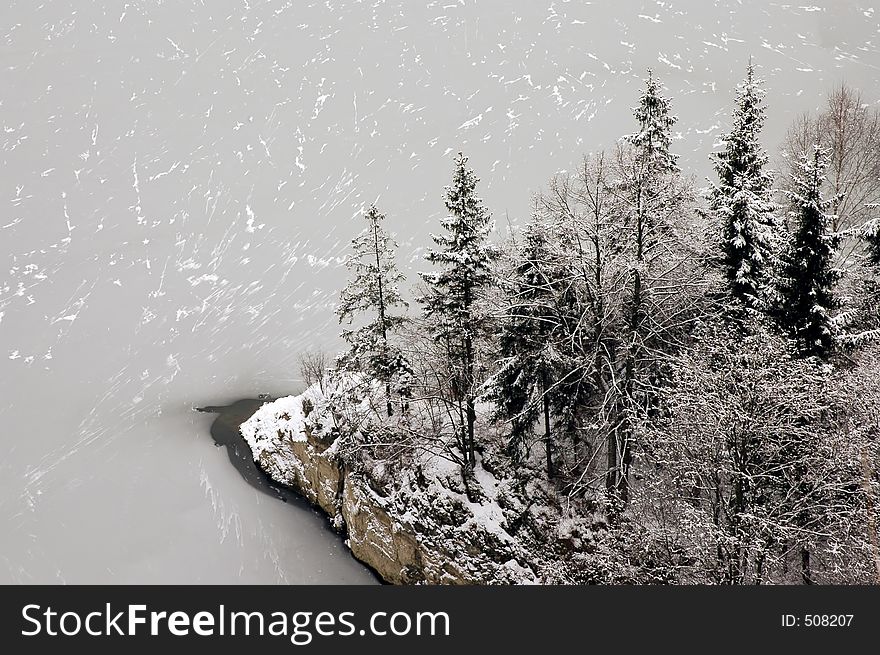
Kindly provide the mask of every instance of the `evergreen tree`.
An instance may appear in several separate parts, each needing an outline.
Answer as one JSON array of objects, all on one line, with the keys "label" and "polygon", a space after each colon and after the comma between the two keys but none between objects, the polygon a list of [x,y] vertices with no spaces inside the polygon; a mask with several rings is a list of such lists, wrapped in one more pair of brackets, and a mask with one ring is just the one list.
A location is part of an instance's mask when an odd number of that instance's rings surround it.
[{"label": "evergreen tree", "polygon": [[[880,109],[857,90],[842,83],[827,94],[825,108],[817,115],[806,114],[799,117],[790,128],[784,143],[783,155],[793,171],[798,167],[800,155],[811,155],[813,145],[818,144],[826,150],[829,160],[823,192],[830,202],[834,216],[833,230],[843,233],[847,230],[856,230],[877,216],[877,210],[880,205]],[[845,243],[850,235],[845,235],[841,254],[845,259],[854,252],[854,243]]]},{"label": "evergreen tree", "polygon": [[426,319],[431,321],[432,338],[446,348],[453,393],[462,419],[461,443],[466,462],[472,467],[475,463],[475,440],[474,436],[477,353],[478,338],[485,328],[486,316],[479,304],[491,282],[491,264],[497,253],[487,240],[494,226],[491,216],[475,192],[479,179],[467,165],[467,159],[460,152],[455,160],[453,182],[445,191],[445,204],[449,214],[440,222],[446,233],[431,236],[438,248],[428,250],[426,260],[439,267],[440,271],[421,274],[428,287],[427,293],[420,299]]},{"label": "evergreen tree", "polygon": [[402,352],[390,342],[390,333],[406,319],[394,311],[406,307],[398,286],[404,278],[397,268],[394,259],[395,242],[382,226],[385,216],[379,212],[374,204],[364,216],[368,226],[352,241],[353,255],[348,258],[346,264],[353,275],[340,295],[340,302],[336,312],[340,322],[351,324],[359,314],[371,314],[365,324],[355,329],[343,329],[342,337],[349,345],[349,350],[341,358],[341,364],[344,369],[362,371],[385,384],[388,416],[393,414],[391,398],[392,386],[404,397],[409,395],[410,366]]},{"label": "evergreen tree", "polygon": [[509,307],[501,327],[499,338],[501,366],[492,383],[492,395],[498,404],[499,416],[509,420],[511,425],[510,453],[517,459],[539,416],[543,416],[546,469],[548,478],[553,476],[552,441],[550,419],[551,387],[556,380],[561,358],[554,343],[561,328],[555,308],[556,289],[554,284],[553,263],[545,228],[536,219],[525,228],[523,242],[514,254],[515,260],[510,281],[505,285],[509,300]]},{"label": "evergreen tree", "polygon": [[802,157],[799,173],[793,178],[793,190],[788,193],[793,205],[797,226],[790,252],[787,259],[782,291],[782,310],[780,318],[783,326],[795,340],[801,353],[808,356],[824,356],[833,348],[835,338],[833,327],[832,313],[838,306],[833,290],[841,272],[831,266],[841,237],[829,231],[833,218],[828,212],[831,203],[825,199],[821,191],[827,159],[823,150],[816,145],[812,158]]},{"label": "evergreen tree", "polygon": [[[880,218],[876,218],[868,221],[863,228],[861,236],[866,246],[866,251],[868,262],[875,267],[880,268]],[[880,205],[877,205],[874,209],[880,209]]]},{"label": "evergreen tree", "polygon": [[641,156],[642,164],[647,168],[664,172],[678,171],[677,156],[670,152],[671,130],[678,118],[670,113],[670,100],[663,95],[659,81],[653,75],[653,71],[649,69],[645,88],[640,97],[638,106],[632,110],[640,128],[639,132],[626,136],[625,140],[632,145]]},{"label": "evergreen tree", "polygon": [[767,284],[771,275],[775,250],[776,218],[776,207],[772,200],[772,177],[765,169],[769,158],[758,140],[765,121],[764,94],[759,80],[755,79],[754,66],[749,62],[746,80],[737,93],[731,132],[721,138],[725,149],[713,155],[714,165],[719,181],[711,193],[711,207],[722,224],[722,261],[730,290],[735,297],[754,307],[766,306],[766,292],[773,288]]},{"label": "evergreen tree", "polygon": [[618,153],[618,210],[622,215],[626,230],[618,248],[627,261],[628,278],[622,328],[623,344],[619,361],[615,361],[608,377],[614,381],[615,419],[607,440],[606,490],[614,514],[628,502],[635,418],[647,403],[642,390],[648,388],[645,377],[651,364],[648,354],[649,341],[658,335],[651,323],[654,317],[650,315],[654,283],[659,283],[657,267],[675,238],[671,227],[690,195],[690,189],[682,184],[676,156],[670,152],[672,128],[678,119],[670,113],[670,101],[662,94],[660,85],[650,70],[646,86],[633,113],[640,131],[624,138],[631,148]]}]

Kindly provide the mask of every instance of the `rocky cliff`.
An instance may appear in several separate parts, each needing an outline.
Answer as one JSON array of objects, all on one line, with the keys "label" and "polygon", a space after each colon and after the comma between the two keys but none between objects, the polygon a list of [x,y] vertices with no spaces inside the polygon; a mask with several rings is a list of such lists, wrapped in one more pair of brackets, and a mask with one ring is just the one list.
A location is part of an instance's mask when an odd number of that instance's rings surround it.
[{"label": "rocky cliff", "polygon": [[393,584],[478,584],[534,582],[536,573],[528,566],[529,556],[509,533],[510,515],[520,515],[524,508],[505,483],[481,468],[473,483],[479,488],[464,494],[457,467],[434,459],[419,463],[419,476],[393,475],[394,484],[378,484],[377,477],[344,464],[334,435],[315,420],[323,397],[319,389],[311,388],[303,394],[280,399],[262,406],[240,429],[260,467],[273,479],[294,489],[326,513],[336,528],[344,535],[353,555],[378,573],[386,581]]}]

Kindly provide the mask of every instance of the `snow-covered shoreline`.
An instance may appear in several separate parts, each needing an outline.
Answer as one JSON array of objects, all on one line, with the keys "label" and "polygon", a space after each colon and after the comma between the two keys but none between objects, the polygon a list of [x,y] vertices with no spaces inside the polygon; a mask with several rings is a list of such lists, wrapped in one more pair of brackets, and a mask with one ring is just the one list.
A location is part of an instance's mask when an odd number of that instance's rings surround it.
[{"label": "snow-covered shoreline", "polygon": [[480,464],[476,469],[470,494],[463,491],[457,466],[438,457],[425,456],[419,465],[420,485],[406,471],[399,474],[397,486],[382,488],[371,476],[344,465],[336,444],[315,430],[309,419],[325,398],[316,384],[299,395],[280,398],[259,408],[240,428],[257,464],[274,480],[296,490],[306,499],[327,514],[334,527],[344,535],[353,555],[375,571],[385,581],[394,584],[509,584],[534,583],[539,580],[530,554],[510,532],[511,518],[521,516],[525,508],[506,480],[498,479]]}]

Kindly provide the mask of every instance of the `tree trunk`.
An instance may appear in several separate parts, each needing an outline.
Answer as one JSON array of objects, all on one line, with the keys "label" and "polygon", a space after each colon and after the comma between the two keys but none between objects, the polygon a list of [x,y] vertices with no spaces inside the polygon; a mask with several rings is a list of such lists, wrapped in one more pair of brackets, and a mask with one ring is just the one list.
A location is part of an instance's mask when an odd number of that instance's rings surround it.
[{"label": "tree trunk", "polygon": [[613,503],[617,496],[617,489],[618,485],[617,481],[618,469],[617,456],[618,448],[616,426],[609,432],[607,443],[607,456],[606,479],[606,491],[610,502]]},{"label": "tree trunk", "polygon": [[547,394],[547,389],[546,376],[542,380],[543,413],[544,415],[545,439],[546,467],[547,476],[548,480],[553,478],[554,473],[552,457],[552,445],[551,438],[550,417],[549,400]]},{"label": "tree trunk", "polygon": [[476,417],[473,393],[474,383],[474,372],[475,358],[472,333],[472,324],[470,310],[472,300],[470,283],[466,280],[464,287],[464,299],[465,319],[462,326],[464,332],[465,358],[464,366],[465,378],[465,386],[467,431],[467,449],[466,458],[470,467],[474,467],[476,463],[475,450],[475,423]]},{"label": "tree trunk", "polygon": [[874,513],[874,500],[871,485],[872,471],[869,463],[867,446],[863,446],[861,453],[861,458],[863,473],[863,490],[865,495],[867,515],[867,527],[868,535],[874,561],[876,576],[876,584],[880,585],[880,544],[878,544],[877,525]]},{"label": "tree trunk", "polygon": [[[387,335],[387,325],[386,321],[382,271],[378,235],[378,224],[373,220],[372,229],[374,240],[374,248],[379,306],[378,309],[381,333],[384,363],[387,367],[388,350]],[[386,380],[385,388],[386,392],[387,414],[390,418],[393,413],[393,409],[391,401],[391,389],[390,380]]]},{"label": "tree trunk", "polygon": [[[632,450],[631,446],[632,436],[632,425],[629,416],[625,414],[622,423],[623,428],[622,433],[622,442],[618,446],[620,453],[620,461],[617,486],[618,488],[618,497],[621,507],[625,507],[629,499],[629,472],[632,460]],[[631,404],[630,392],[627,392],[627,403]],[[625,412],[630,411],[629,408],[625,408]]]},{"label": "tree trunk", "polygon": [[[624,404],[621,423],[622,442],[618,445],[621,454],[620,471],[618,477],[618,494],[621,505],[625,507],[628,502],[629,490],[629,473],[632,461],[632,438],[633,428],[629,414],[632,410],[635,400],[636,356],[636,346],[642,318],[642,282],[639,270],[634,270],[633,293],[630,322],[631,334],[631,343],[625,365],[623,402]],[[642,233],[640,220],[638,251],[639,262],[642,258]]]},{"label": "tree trunk", "polygon": [[802,579],[802,583],[806,585],[811,585],[813,582],[811,571],[811,564],[810,551],[805,545],[801,549],[801,559]]},{"label": "tree trunk", "polygon": [[628,502],[628,477],[632,458],[631,449],[632,426],[628,414],[633,405],[636,368],[636,346],[642,315],[642,282],[639,267],[644,259],[645,225],[646,220],[643,193],[644,181],[640,178],[636,194],[636,249],[635,256],[637,264],[632,270],[633,278],[632,296],[629,317],[630,342],[627,348],[623,374],[623,389],[618,404],[614,438],[609,443],[609,449],[613,446],[614,468],[612,468],[612,452],[609,450],[609,475],[614,483],[611,490],[613,499],[618,503],[618,509],[623,509]]},{"label": "tree trunk", "polygon": [[468,460],[470,468],[474,467],[476,463],[475,448],[475,424],[476,416],[473,396],[469,394],[466,401],[467,405],[466,409],[467,417]]}]

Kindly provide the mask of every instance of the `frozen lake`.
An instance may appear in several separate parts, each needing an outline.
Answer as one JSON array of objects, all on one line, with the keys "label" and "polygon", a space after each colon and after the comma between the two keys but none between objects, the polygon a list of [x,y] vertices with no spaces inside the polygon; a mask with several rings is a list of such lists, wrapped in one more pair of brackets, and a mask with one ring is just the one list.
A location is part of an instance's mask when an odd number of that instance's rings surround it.
[{"label": "frozen lake", "polygon": [[530,197],[552,174],[633,129],[630,114],[647,67],[653,66],[674,100],[683,166],[704,177],[712,144],[726,127],[733,91],[751,54],[767,82],[769,113],[766,144],[774,150],[793,116],[820,105],[831,86],[845,80],[875,101],[880,82],[880,5],[843,0],[801,5],[759,1],[481,2],[202,1],[6,2],[0,8],[0,309],[0,583],[226,583],[375,583],[314,511],[281,502],[248,486],[207,432],[214,416],[193,412],[191,407],[298,389],[296,357],[304,348],[337,348],[332,305],[344,272],[339,265],[364,204],[377,199],[400,243],[405,271],[424,270],[419,255],[439,217],[453,152],[463,148],[483,180],[482,192],[502,228],[528,215]]}]

